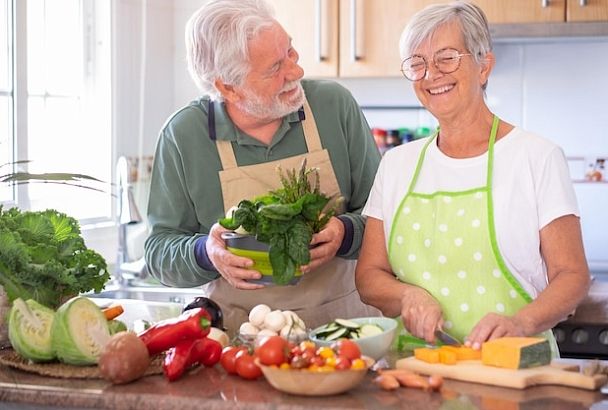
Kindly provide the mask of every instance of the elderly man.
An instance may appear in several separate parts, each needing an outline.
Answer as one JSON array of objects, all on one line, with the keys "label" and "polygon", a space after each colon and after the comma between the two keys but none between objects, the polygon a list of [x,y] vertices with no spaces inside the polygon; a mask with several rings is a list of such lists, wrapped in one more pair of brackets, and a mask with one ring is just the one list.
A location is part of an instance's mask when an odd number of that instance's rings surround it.
[{"label": "elderly man", "polygon": [[[339,317],[347,318],[379,314],[377,310],[362,303],[354,283],[354,268],[361,242],[365,221],[360,212],[368,196],[380,158],[367,123],[355,101],[347,90],[333,82],[302,80],[303,70],[298,64],[298,55],[288,34],[274,18],[267,4],[260,0],[216,0],[206,4],[191,17],[186,28],[188,69],[204,96],[173,114],[161,131],[156,150],[148,212],[152,231],[145,245],[145,257],[151,273],[165,285],[184,287],[203,286],[203,292],[223,307],[225,325],[232,334],[236,333],[253,306],[263,302],[274,309],[295,311],[311,328]],[[310,263],[302,267],[303,277],[296,286],[266,286],[250,282],[262,276],[252,268],[253,260],[228,253],[221,235],[225,230],[215,222],[229,209],[242,201],[277,188],[276,168],[279,164],[284,170],[298,167],[305,157],[308,167],[319,168],[321,190],[327,195],[341,195],[344,199],[344,212],[330,220],[323,230],[313,236]]]}]

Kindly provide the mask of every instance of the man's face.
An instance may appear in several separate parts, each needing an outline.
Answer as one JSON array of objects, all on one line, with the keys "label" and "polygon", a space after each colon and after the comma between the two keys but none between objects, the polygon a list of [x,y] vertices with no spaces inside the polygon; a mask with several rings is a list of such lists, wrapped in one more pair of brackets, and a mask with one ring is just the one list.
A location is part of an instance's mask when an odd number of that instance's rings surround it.
[{"label": "man's face", "polygon": [[266,120],[275,120],[299,109],[304,101],[304,92],[300,82],[303,75],[303,70],[297,63],[299,56],[297,52],[291,45],[291,40],[287,34],[280,25],[276,24],[268,29],[264,30],[255,38],[249,42],[250,70],[242,86],[236,88],[242,98],[234,103],[238,108],[255,118]]}]

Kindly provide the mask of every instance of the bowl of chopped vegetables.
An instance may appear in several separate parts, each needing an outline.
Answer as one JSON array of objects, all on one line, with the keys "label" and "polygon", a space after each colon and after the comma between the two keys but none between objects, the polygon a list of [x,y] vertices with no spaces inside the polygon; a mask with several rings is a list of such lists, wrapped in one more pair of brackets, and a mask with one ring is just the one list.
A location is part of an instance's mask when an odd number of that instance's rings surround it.
[{"label": "bowl of chopped vegetables", "polygon": [[361,317],[363,318],[343,319],[336,319],[329,323],[312,330],[309,335],[310,340],[319,346],[330,346],[338,340],[344,338],[352,340],[360,347],[362,355],[378,360],[386,355],[395,338],[398,322],[394,318],[380,317]]},{"label": "bowl of chopped vegetables", "polygon": [[[253,260],[254,264],[251,269],[259,271],[263,276],[258,280],[250,280],[249,282],[267,285],[275,285],[273,278],[273,269],[270,261],[269,252],[269,245],[256,239],[255,236],[247,234],[241,234],[234,232],[226,232],[222,234],[222,238],[226,242],[227,248],[233,254],[249,258]],[[288,285],[294,285],[298,283],[303,273],[296,267],[293,279],[286,283]]]},{"label": "bowl of chopped vegetables", "polygon": [[324,396],[342,393],[355,387],[362,382],[368,369],[374,364],[374,360],[363,355],[353,342],[344,339],[339,345],[331,347],[318,347],[310,341],[304,341],[292,348],[291,352],[282,364],[263,365],[273,361],[276,356],[270,354],[282,345],[269,340],[262,346],[258,347],[256,362],[268,382],[275,388],[286,393],[309,396]]}]

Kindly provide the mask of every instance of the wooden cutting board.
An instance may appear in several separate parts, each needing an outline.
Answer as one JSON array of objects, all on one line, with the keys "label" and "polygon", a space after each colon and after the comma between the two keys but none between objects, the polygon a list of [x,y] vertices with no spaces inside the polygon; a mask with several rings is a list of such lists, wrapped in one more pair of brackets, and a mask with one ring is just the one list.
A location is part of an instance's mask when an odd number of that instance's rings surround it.
[{"label": "wooden cutting board", "polygon": [[531,386],[540,385],[559,385],[592,390],[596,390],[607,382],[608,376],[601,374],[588,376],[578,372],[578,366],[569,366],[555,363],[551,365],[519,370],[506,369],[483,365],[480,360],[461,361],[453,365],[427,363],[412,357],[397,360],[396,367],[409,370],[426,375],[435,374],[451,379],[521,389]]}]

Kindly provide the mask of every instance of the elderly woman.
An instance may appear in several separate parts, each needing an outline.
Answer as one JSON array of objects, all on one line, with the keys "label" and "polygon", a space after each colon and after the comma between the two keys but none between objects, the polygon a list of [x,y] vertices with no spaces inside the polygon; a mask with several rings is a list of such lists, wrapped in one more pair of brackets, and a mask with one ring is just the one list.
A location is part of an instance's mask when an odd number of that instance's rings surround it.
[{"label": "elderly woman", "polygon": [[436,329],[443,329],[478,350],[484,341],[505,336],[529,336],[541,334],[553,341],[550,328],[569,315],[586,295],[590,280],[582,243],[577,205],[563,151],[552,142],[501,120],[491,112],[484,99],[484,91],[495,62],[486,17],[481,9],[471,3],[455,2],[448,4],[428,6],[413,17],[403,32],[400,43],[403,75],[410,81],[420,102],[438,119],[439,127],[435,136],[405,145],[387,152],[381,163],[369,199],[362,213],[368,216],[362,249],[356,272],[356,282],[363,301],[379,308],[387,316],[401,316],[406,329],[413,335],[433,343]]}]

